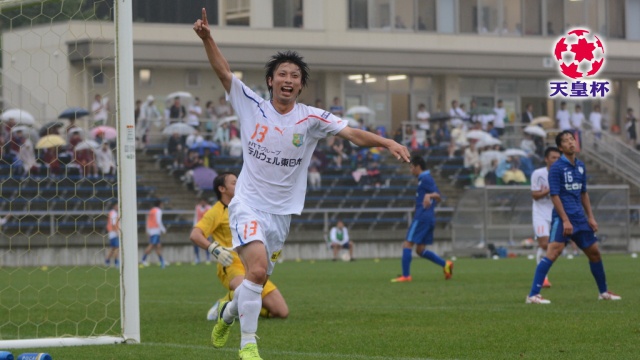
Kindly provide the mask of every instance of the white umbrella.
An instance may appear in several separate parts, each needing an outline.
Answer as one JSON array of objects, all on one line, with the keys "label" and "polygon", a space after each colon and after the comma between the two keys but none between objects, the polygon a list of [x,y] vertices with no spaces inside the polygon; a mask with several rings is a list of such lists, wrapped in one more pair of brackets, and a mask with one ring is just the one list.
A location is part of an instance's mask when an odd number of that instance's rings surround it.
[{"label": "white umbrella", "polygon": [[520,149],[512,148],[504,151],[503,154],[506,156],[527,156],[527,154],[524,150]]},{"label": "white umbrella", "polygon": [[14,132],[21,131],[25,133],[31,132],[30,131],[30,127],[23,125],[17,125],[19,126],[14,126],[11,130],[11,132]]},{"label": "white umbrella", "polygon": [[472,130],[468,132],[467,131],[466,138],[468,139],[472,139],[479,140],[487,138],[486,135],[490,135],[484,131],[478,130]]},{"label": "white umbrella", "polygon": [[181,102],[186,102],[190,101],[193,97],[191,93],[183,91],[177,91],[167,95],[166,100],[169,101],[173,101],[176,97],[180,98]]},{"label": "white umbrella", "polygon": [[355,119],[351,117],[344,117],[343,120],[348,122],[348,126],[353,127],[359,127],[360,125],[360,123]]},{"label": "white umbrella", "polygon": [[541,116],[533,119],[533,121],[529,124],[532,125],[536,125],[546,123],[551,123],[554,121],[549,117],[545,116]]},{"label": "white umbrella", "polygon": [[84,131],[82,128],[78,127],[72,127],[68,132],[70,134],[78,133],[83,135]]},{"label": "white umbrella", "polygon": [[525,127],[524,132],[532,135],[542,137],[546,137],[546,132],[543,128],[533,125],[535,126],[529,126]]},{"label": "white umbrella", "polygon": [[23,110],[19,109],[9,109],[2,113],[0,117],[1,121],[7,121],[10,119],[14,119],[17,124],[30,125],[35,125],[35,118],[29,113]]},{"label": "white umbrella", "polygon": [[177,133],[181,135],[190,135],[194,133],[195,129],[192,127],[186,124],[182,123],[175,123],[168,126],[163,130],[163,134],[168,135],[172,135],[173,133]]},{"label": "white umbrella", "polygon": [[75,151],[77,151],[89,149],[94,151],[101,146],[96,141],[90,140],[85,140],[83,141],[78,143],[74,148]]},{"label": "white umbrella", "polygon": [[502,144],[501,140],[495,138],[491,136],[487,138],[483,138],[477,142],[476,147],[480,148],[483,147],[490,146],[501,145]]},{"label": "white umbrella", "polygon": [[235,115],[231,115],[233,116],[228,116],[223,118],[218,121],[217,125],[220,126],[223,124],[232,122],[233,121],[238,121],[238,117]]},{"label": "white umbrella", "polygon": [[376,114],[373,110],[368,107],[364,106],[357,106],[350,108],[346,113],[346,115],[365,114],[369,115],[372,114]]}]

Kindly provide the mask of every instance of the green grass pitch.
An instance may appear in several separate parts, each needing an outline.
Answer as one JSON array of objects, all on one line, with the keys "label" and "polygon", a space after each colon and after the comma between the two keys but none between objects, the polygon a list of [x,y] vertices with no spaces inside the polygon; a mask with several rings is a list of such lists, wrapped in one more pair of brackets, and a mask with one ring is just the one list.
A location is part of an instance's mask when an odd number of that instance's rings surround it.
[{"label": "green grass pitch", "polygon": [[[258,333],[261,356],[265,359],[376,359],[400,360],[437,359],[640,359],[640,260],[626,255],[608,255],[604,259],[610,289],[624,297],[620,302],[597,301],[597,289],[584,255],[571,260],[561,258],[549,273],[554,287],[543,290],[543,295],[553,301],[551,305],[525,305],[524,301],[531,284],[536,262],[524,258],[493,260],[487,259],[460,259],[456,262],[453,280],[445,281],[440,268],[425,260],[414,257],[412,265],[413,283],[389,283],[400,271],[400,259],[360,260],[350,263],[322,261],[285,262],[276,266],[273,279],[284,295],[290,308],[290,316],[287,320],[260,319]],[[207,310],[224,291],[215,278],[215,266],[172,265],[163,270],[156,266],[140,269],[142,344],[13,350],[15,356],[23,352],[46,351],[55,359],[236,359],[239,342],[239,327],[236,323],[226,348],[214,349],[210,344],[210,333],[213,323],[205,320]],[[111,269],[108,274],[117,279],[117,272]]]}]

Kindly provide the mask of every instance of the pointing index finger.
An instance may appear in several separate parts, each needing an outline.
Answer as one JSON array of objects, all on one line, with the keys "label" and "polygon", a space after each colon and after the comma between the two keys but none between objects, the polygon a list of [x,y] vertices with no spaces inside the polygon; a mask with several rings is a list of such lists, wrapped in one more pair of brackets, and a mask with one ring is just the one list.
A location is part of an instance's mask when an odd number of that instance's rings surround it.
[{"label": "pointing index finger", "polygon": [[202,20],[204,24],[208,25],[207,15],[206,13],[206,9],[204,8],[202,8]]}]

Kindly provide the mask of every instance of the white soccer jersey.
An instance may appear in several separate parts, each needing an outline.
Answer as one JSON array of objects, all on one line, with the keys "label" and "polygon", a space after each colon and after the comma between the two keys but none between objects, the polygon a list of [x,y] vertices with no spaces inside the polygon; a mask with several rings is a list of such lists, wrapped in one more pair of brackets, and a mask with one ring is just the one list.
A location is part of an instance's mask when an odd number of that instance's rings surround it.
[{"label": "white soccer jersey", "polygon": [[[549,195],[548,195],[543,198],[533,201],[532,210],[533,214],[533,218],[539,218],[544,219],[550,221],[552,216],[553,204]],[[549,189],[548,176],[548,169],[544,167],[535,170],[532,174],[531,179],[531,191],[539,191],[545,188]]]},{"label": "white soccer jersey", "polygon": [[231,85],[229,99],[238,117],[240,124],[244,163],[236,185],[235,197],[249,206],[268,213],[284,215],[301,213],[304,204],[307,180],[307,170],[318,140],[336,134],[347,126],[347,122],[324,110],[297,103],[288,114],[279,114],[269,101],[264,100],[234,76]]}]

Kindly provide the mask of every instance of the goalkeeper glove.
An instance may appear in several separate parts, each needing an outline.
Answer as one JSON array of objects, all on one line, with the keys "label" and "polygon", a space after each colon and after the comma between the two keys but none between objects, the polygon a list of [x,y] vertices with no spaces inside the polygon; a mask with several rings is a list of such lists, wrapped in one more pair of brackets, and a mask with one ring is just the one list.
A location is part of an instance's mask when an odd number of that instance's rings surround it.
[{"label": "goalkeeper glove", "polygon": [[209,253],[211,253],[215,261],[223,265],[224,266],[228,266],[232,264],[233,260],[232,249],[223,247],[218,243],[215,240],[208,248]]}]

